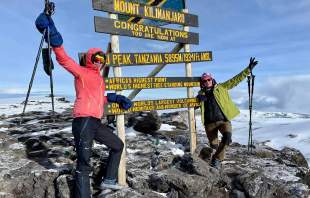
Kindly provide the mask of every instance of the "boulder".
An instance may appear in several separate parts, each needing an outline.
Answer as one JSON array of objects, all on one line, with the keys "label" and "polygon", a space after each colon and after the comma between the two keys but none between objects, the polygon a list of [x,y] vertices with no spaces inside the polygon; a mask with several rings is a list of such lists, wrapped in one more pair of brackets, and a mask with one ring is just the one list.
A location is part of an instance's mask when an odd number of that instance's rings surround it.
[{"label": "boulder", "polygon": [[134,118],[130,118],[132,119],[130,120],[135,119],[135,121],[130,121],[136,124],[133,125],[134,130],[136,130],[136,131],[148,134],[155,135],[158,130],[160,129],[161,125],[161,120],[156,111],[153,111],[149,112],[145,112],[138,114],[140,115]]}]

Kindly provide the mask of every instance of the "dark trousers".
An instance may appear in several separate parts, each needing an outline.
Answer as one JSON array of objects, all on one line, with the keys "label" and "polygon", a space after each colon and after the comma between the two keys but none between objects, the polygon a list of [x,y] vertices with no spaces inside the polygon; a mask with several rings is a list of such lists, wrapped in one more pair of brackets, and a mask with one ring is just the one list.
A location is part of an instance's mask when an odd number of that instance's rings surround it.
[{"label": "dark trousers", "polygon": [[[206,132],[211,148],[215,149],[216,151],[213,156],[212,158],[214,158],[222,161],[223,159],[224,161],[225,153],[225,152],[227,148],[231,142],[232,130],[232,126],[230,121],[216,121],[218,122],[209,123],[205,125],[205,128]],[[223,137],[219,145],[218,135],[218,131],[220,131]]]},{"label": "dark trousers", "polygon": [[91,171],[90,159],[91,155],[93,140],[95,140],[102,144],[104,144],[111,149],[110,150],[106,172],[105,179],[117,179],[118,169],[124,145],[120,138],[115,135],[111,129],[101,123],[100,119],[92,117],[78,117],[73,120],[72,126],[72,130],[74,137],[75,144],[77,156],[77,164],[75,176],[75,188],[74,193],[76,198],[89,198],[91,193],[90,192],[90,182],[89,175]]}]

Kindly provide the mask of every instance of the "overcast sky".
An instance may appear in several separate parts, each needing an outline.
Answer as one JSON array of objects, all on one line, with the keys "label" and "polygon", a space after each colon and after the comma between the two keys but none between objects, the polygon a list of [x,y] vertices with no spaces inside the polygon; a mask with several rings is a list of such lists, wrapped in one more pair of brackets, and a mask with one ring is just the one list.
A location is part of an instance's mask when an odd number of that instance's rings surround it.
[{"label": "overcast sky", "polygon": [[[188,2],[189,12],[199,16],[199,27],[189,29],[200,34],[200,44],[191,46],[191,51],[212,51],[214,60],[210,62],[200,63],[193,63],[193,72],[196,77],[205,72],[213,73],[218,82],[228,79],[243,69],[248,63],[250,57],[255,56],[260,63],[255,70],[256,77],[255,88],[255,103],[257,109],[306,113],[310,113],[309,97],[310,75],[310,0],[233,0],[192,0]],[[1,26],[0,37],[1,50],[0,57],[0,94],[8,94],[25,93],[28,87],[40,39],[40,35],[33,24],[43,7],[43,0],[1,0],[0,5],[0,22]],[[93,22],[93,16],[108,16],[104,12],[92,11],[91,0],[55,0],[56,6],[56,13],[53,17],[56,25],[64,40],[64,45],[69,55],[78,60],[77,53],[86,50],[91,47],[100,47],[105,49],[110,35],[95,33]],[[139,39],[135,38],[120,37],[120,52],[168,52],[174,47],[175,43]],[[62,68],[55,64],[54,77],[56,95],[74,95],[73,77]],[[186,97],[185,89],[157,89],[141,91],[140,98],[167,98]],[[40,65],[35,78],[33,93],[49,93],[49,79]],[[233,98],[243,107],[247,104],[247,84],[245,80],[232,91]],[[155,66],[123,67],[123,76],[146,76]],[[178,65],[168,65],[158,76],[184,76],[184,64]],[[173,28],[182,28],[174,24]]]}]

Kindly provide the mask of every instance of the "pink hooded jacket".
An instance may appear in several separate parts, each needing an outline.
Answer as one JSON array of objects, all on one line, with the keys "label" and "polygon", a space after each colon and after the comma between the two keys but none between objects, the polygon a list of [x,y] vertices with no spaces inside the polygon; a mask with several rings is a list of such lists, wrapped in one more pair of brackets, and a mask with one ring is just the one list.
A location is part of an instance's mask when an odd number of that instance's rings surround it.
[{"label": "pink hooded jacket", "polygon": [[99,68],[91,63],[91,56],[97,52],[102,50],[99,48],[92,48],[88,50],[86,57],[86,67],[83,67],[76,63],[73,59],[69,57],[65,51],[63,46],[58,47],[54,47],[53,50],[55,52],[57,61],[61,65],[74,76],[74,80],[76,95],[76,99],[74,104],[73,115],[74,118],[79,117],[86,117],[90,116],[101,119],[103,115],[104,104],[107,103],[107,99],[105,95],[105,85],[103,77],[100,74]]}]

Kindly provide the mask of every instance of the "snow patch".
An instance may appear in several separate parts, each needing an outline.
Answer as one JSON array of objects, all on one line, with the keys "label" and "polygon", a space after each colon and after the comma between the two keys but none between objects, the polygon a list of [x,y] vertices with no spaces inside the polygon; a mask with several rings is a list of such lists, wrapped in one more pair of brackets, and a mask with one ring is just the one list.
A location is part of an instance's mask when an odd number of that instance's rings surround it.
[{"label": "snow patch", "polygon": [[164,131],[172,131],[177,127],[167,124],[161,124],[161,126],[159,130]]},{"label": "snow patch", "polygon": [[0,127],[0,132],[6,132],[8,129],[9,128],[3,127],[1,129]]},{"label": "snow patch", "polygon": [[59,132],[66,132],[71,133],[72,131],[72,127],[70,126],[71,127],[66,127],[60,130]]},{"label": "snow patch", "polygon": [[126,149],[127,153],[132,154],[134,154],[141,151],[140,149],[132,149],[128,148]]},{"label": "snow patch", "polygon": [[16,150],[23,149],[24,147],[24,145],[20,143],[14,143],[15,144],[11,144],[9,147],[9,149]]},{"label": "snow patch", "polygon": [[136,131],[131,127],[127,129],[126,130],[126,137],[136,137],[137,135],[137,131]]}]

